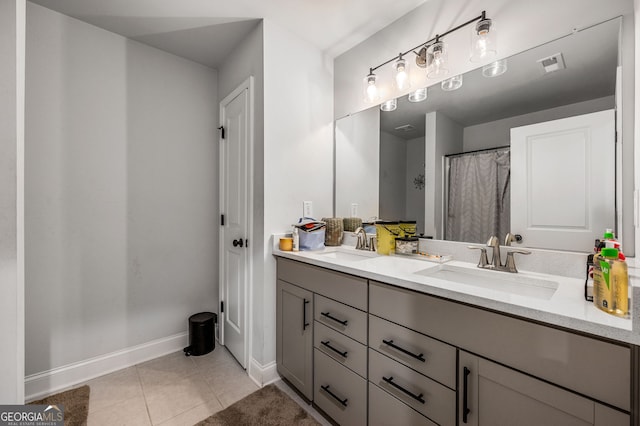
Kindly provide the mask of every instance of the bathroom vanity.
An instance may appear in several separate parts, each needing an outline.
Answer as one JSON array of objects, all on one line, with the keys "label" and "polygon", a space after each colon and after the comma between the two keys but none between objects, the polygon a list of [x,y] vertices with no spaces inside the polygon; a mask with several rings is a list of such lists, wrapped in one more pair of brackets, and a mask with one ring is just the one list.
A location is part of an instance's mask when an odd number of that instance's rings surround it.
[{"label": "bathroom vanity", "polygon": [[[580,298],[579,280],[550,276],[559,284],[550,297],[545,296],[526,305],[527,296],[455,284],[423,271],[441,268],[439,264],[393,256],[370,257],[357,252],[328,251],[313,253],[274,253],[277,257],[277,364],[280,375],[338,424],[517,425],[638,425],[638,413],[640,354],[637,333],[632,332],[631,321],[607,316]],[[560,312],[554,305],[570,295],[576,296],[576,304],[568,308],[572,313]],[[497,280],[506,278],[498,273]]]}]

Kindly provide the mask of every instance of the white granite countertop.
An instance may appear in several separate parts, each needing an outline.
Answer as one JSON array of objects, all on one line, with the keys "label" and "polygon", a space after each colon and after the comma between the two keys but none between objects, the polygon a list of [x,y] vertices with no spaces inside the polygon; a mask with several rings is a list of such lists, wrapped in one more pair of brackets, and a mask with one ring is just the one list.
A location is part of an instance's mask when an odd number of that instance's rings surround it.
[{"label": "white granite countertop", "polygon": [[[633,319],[618,318],[601,311],[591,303],[584,300],[584,280],[580,279],[525,271],[515,274],[477,269],[474,264],[452,260],[443,264],[397,255],[393,256],[379,256],[374,253],[358,251],[351,247],[342,246],[329,248],[319,251],[284,252],[274,248],[274,255],[405,288],[440,297],[522,317],[622,342],[640,345],[640,276],[640,271],[630,267],[632,309]],[[466,284],[447,279],[446,274],[432,274],[442,268],[470,274],[481,279],[488,273],[489,281],[495,278],[499,286]]]}]

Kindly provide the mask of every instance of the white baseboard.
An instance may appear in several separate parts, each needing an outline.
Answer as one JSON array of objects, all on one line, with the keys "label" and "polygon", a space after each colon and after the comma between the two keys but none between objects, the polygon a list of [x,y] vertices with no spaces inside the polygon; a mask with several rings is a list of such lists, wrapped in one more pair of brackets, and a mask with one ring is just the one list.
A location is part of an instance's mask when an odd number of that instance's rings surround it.
[{"label": "white baseboard", "polygon": [[249,362],[248,375],[258,386],[262,387],[273,382],[280,379],[277,369],[276,363],[277,362],[273,361],[265,365],[264,366],[258,363],[255,359],[251,357]]},{"label": "white baseboard", "polygon": [[181,350],[188,345],[188,333],[184,332],[114,352],[28,376],[25,379],[25,401],[32,401],[103,375]]}]

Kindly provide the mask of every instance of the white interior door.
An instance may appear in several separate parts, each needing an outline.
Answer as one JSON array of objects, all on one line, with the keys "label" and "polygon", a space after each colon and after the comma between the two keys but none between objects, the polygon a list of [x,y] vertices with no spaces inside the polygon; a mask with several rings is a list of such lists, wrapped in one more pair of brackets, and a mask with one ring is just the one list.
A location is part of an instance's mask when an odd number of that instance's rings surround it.
[{"label": "white interior door", "polygon": [[244,83],[222,101],[220,107],[221,123],[222,127],[220,145],[220,199],[221,221],[220,244],[220,279],[221,321],[222,325],[220,339],[241,365],[246,369],[248,348],[248,289],[251,275],[250,252],[248,248],[251,218],[251,178],[252,174],[251,147],[252,122],[251,105],[251,79]]},{"label": "white interior door", "polygon": [[615,228],[615,110],[608,110],[511,129],[511,233],[523,235],[523,246],[578,251],[591,251],[596,238],[601,238],[604,228]]}]

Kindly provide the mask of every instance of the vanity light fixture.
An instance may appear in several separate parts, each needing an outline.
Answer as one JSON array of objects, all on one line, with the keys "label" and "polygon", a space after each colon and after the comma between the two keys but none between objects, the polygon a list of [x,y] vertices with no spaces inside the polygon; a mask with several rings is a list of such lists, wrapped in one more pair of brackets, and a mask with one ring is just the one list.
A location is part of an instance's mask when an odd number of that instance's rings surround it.
[{"label": "vanity light fixture", "polygon": [[416,90],[408,94],[408,101],[411,102],[415,103],[417,102],[421,102],[427,99],[427,93],[428,95],[427,88],[425,87]]},{"label": "vanity light fixture", "polygon": [[493,57],[497,54],[496,45],[496,32],[491,19],[487,19],[483,12],[483,17],[477,22],[472,33],[470,62],[481,62]]},{"label": "vanity light fixture", "polygon": [[370,69],[370,73],[364,78],[363,83],[363,87],[365,102],[370,103],[375,103],[380,100],[380,95],[379,90],[377,86],[377,76],[373,73],[373,69]]},{"label": "vanity light fixture", "polygon": [[385,112],[388,112],[393,111],[397,109],[397,100],[398,99],[394,98],[384,102],[380,105],[380,109]]},{"label": "vanity light fixture", "polygon": [[503,74],[508,70],[507,63],[507,58],[499,60],[483,66],[482,71],[482,76],[490,78],[495,77]]},{"label": "vanity light fixture", "polygon": [[415,63],[420,68],[427,68],[427,78],[440,79],[448,74],[448,49],[444,41],[444,37],[463,28],[475,23],[473,30],[472,51],[470,56],[471,62],[484,61],[497,54],[496,45],[496,35],[494,22],[486,17],[486,12],[482,11],[480,15],[427,41],[392,58],[376,66],[369,69],[369,73],[364,80],[365,99],[367,103],[375,103],[380,97],[380,88],[375,71],[384,66],[393,63],[393,84],[398,91],[403,91],[410,87],[409,64],[405,57],[412,52],[416,56]]},{"label": "vanity light fixture", "polygon": [[441,86],[442,90],[447,91],[451,91],[459,89],[463,84],[463,76],[461,75],[457,75],[441,82]]},{"label": "vanity light fixture", "polygon": [[394,84],[397,90],[402,91],[410,87],[409,69],[409,65],[401,53],[398,60],[394,64]]}]

